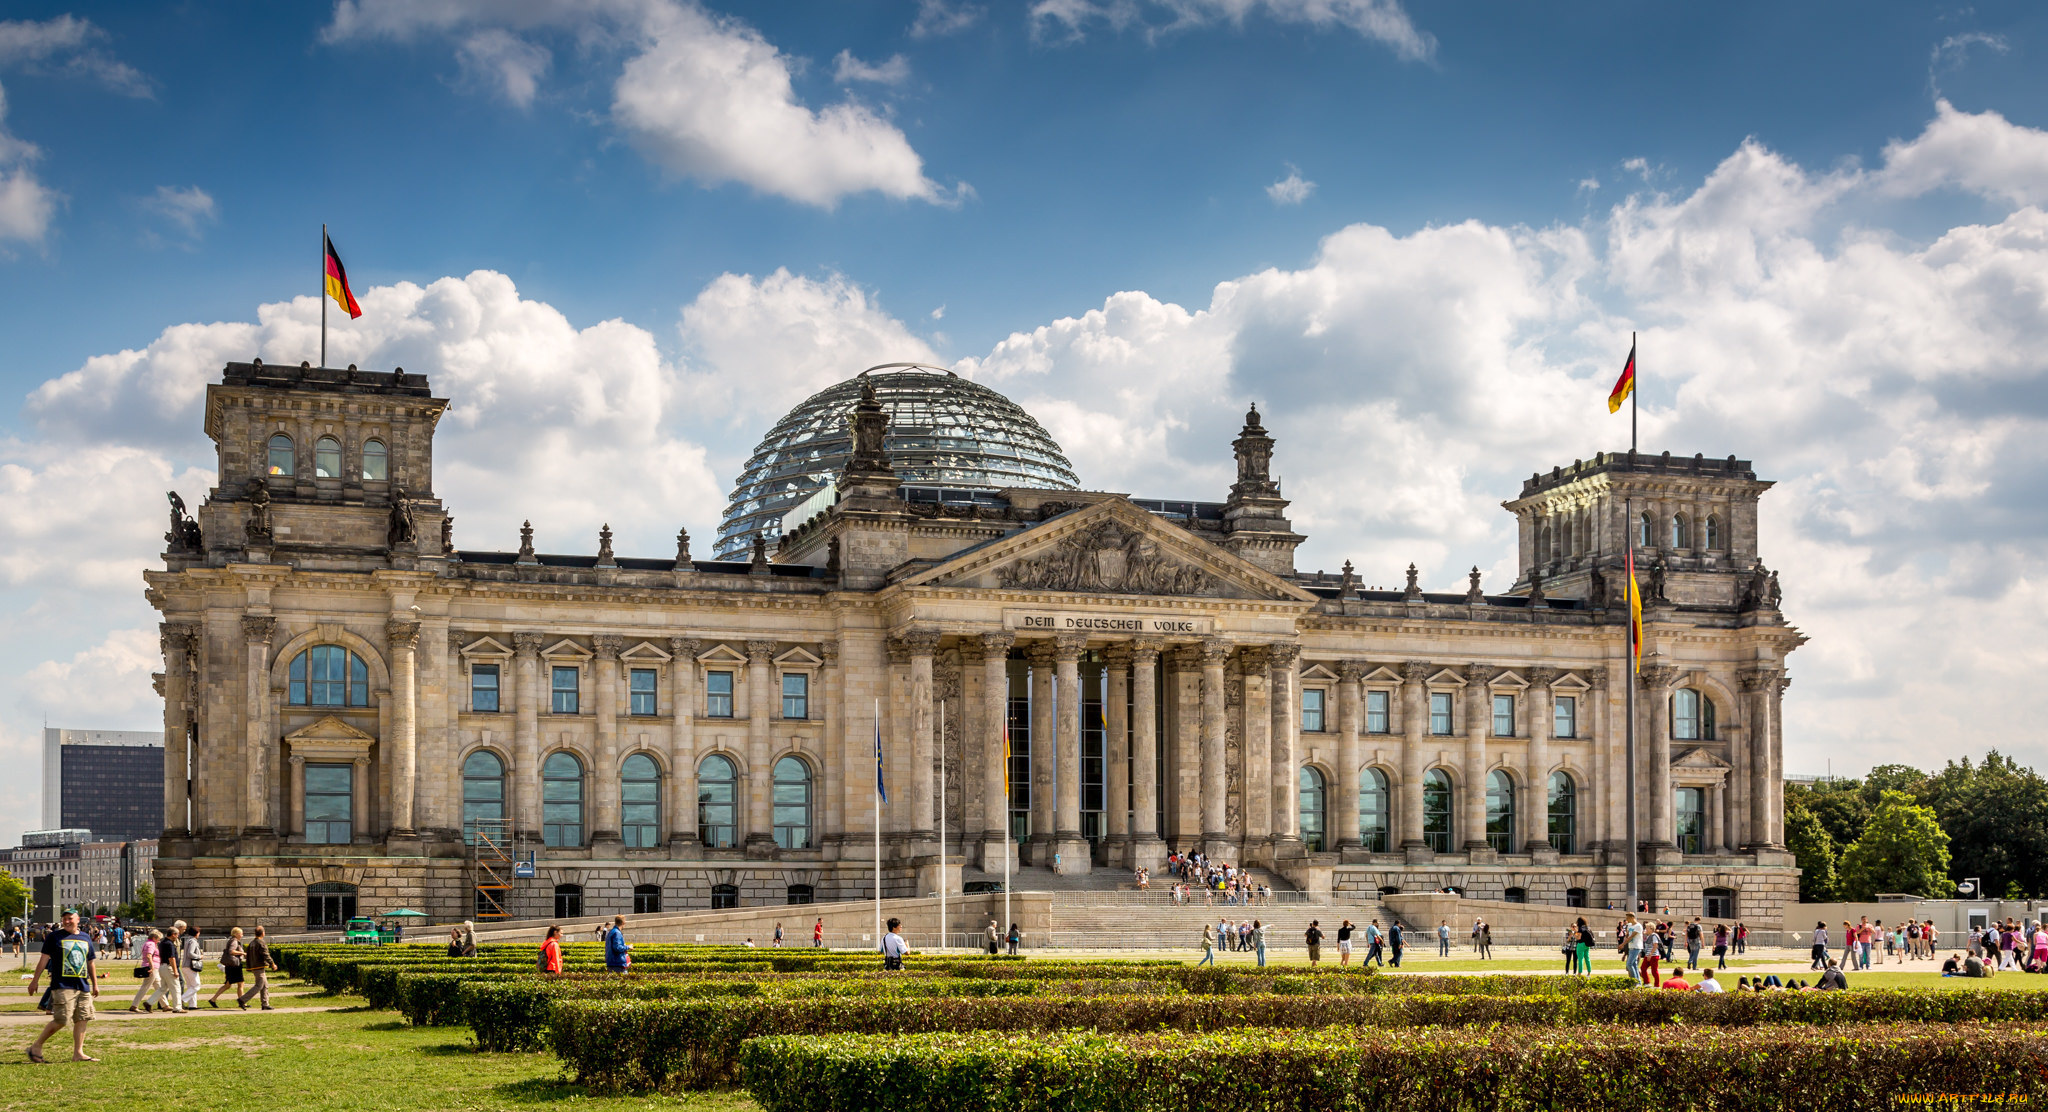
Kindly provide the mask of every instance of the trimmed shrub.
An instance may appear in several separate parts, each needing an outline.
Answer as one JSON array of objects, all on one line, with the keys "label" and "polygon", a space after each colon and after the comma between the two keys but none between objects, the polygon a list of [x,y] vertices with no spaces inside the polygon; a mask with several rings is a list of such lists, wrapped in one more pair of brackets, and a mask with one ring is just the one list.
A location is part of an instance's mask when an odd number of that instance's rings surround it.
[{"label": "trimmed shrub", "polygon": [[1253,1108],[1370,1109],[1392,1112],[1463,1112],[1469,1110],[1601,1109],[1622,1112],[1723,1108],[1892,1112],[1900,1096],[1935,1091],[2009,1094],[2008,1102],[2048,1099],[2048,1035],[1988,1025],[1911,1027],[1779,1027],[1754,1030],[1703,1028],[1646,1044],[1640,1028],[1328,1029],[1313,1032],[1244,1030],[1208,1035],[1035,1035],[779,1036],[749,1040],[742,1052],[742,1083],[768,1112],[819,1112],[884,1107],[902,1112],[1240,1112]]}]

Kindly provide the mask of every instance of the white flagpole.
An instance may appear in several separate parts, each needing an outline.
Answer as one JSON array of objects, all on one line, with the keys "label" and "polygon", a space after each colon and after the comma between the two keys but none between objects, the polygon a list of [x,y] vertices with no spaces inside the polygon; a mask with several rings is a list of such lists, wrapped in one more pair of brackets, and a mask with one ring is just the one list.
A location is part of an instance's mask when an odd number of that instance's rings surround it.
[{"label": "white flagpole", "polygon": [[877,697],[874,712],[877,760],[877,782],[874,830],[875,904],[875,935],[878,948],[883,946],[882,909],[882,877],[881,832],[884,799],[882,795],[879,702]]},{"label": "white flagpole", "polygon": [[321,262],[322,275],[319,291],[319,298],[321,306],[321,327],[320,366],[324,369],[326,362],[325,356],[326,350],[327,314],[326,304],[328,299],[326,290],[327,284],[327,262],[328,240],[327,227],[323,222],[322,229],[323,243],[321,253]]},{"label": "white flagpole", "polygon": [[947,912],[947,891],[948,887],[946,853],[947,834],[946,819],[946,745],[945,720],[946,704],[942,699],[938,707],[938,745],[940,759],[938,793],[939,827],[939,888],[941,927],[939,948],[943,951],[948,945],[949,918]]}]

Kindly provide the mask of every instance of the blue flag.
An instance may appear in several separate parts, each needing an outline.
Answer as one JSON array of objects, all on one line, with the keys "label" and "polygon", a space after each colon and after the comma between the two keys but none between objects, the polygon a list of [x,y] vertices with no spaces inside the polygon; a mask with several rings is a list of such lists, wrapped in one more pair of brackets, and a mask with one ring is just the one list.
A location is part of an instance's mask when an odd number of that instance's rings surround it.
[{"label": "blue flag", "polygon": [[879,797],[884,804],[888,801],[884,782],[882,738],[878,715],[875,724],[875,745],[876,789]]}]

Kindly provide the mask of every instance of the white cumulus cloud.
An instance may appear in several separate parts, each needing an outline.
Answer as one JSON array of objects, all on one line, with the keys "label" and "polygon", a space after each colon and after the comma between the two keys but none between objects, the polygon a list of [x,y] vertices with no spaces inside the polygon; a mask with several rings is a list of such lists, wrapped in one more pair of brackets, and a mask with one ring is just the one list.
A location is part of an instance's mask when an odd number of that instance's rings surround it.
[{"label": "white cumulus cloud", "polygon": [[1427,60],[1435,55],[1435,36],[1417,28],[1398,0],[1035,0],[1028,11],[1034,35],[1078,40],[1089,25],[1099,23],[1116,31],[1137,28],[1152,39],[1174,32],[1223,22],[1240,28],[1252,14],[1261,14],[1281,24],[1304,24],[1319,30],[1343,28],[1386,46],[1405,60]]},{"label": "white cumulus cloud", "polygon": [[1316,183],[1302,178],[1298,170],[1290,164],[1288,176],[1272,183],[1265,187],[1265,191],[1273,203],[1284,206],[1299,206],[1315,191]]},{"label": "white cumulus cloud", "polygon": [[910,78],[909,61],[901,54],[896,54],[880,63],[866,63],[853,56],[850,51],[843,50],[834,58],[834,81],[841,85],[862,82],[893,86],[902,84]]},{"label": "white cumulus cloud", "polygon": [[942,37],[958,33],[974,25],[984,13],[982,6],[966,3],[953,3],[948,0],[919,0],[918,13],[908,32],[913,39]]},{"label": "white cumulus cloud", "polygon": [[466,78],[472,83],[496,91],[510,103],[522,108],[529,107],[537,96],[540,81],[552,64],[552,54],[546,48],[523,39],[502,28],[486,28],[465,36],[457,49],[457,59]]},{"label": "white cumulus cloud", "polygon": [[20,67],[36,73],[55,72],[86,78],[124,95],[145,98],[153,96],[153,85],[145,75],[101,50],[97,44],[108,38],[105,32],[89,20],[66,14],[42,21],[0,21],[0,67]]}]

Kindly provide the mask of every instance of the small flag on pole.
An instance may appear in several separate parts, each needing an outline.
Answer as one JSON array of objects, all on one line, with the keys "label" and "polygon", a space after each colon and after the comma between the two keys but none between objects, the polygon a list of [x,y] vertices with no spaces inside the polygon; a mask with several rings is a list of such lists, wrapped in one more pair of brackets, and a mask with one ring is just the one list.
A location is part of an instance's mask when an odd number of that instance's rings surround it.
[{"label": "small flag on pole", "polygon": [[1630,618],[1630,647],[1633,673],[1639,674],[1643,640],[1642,617],[1642,602],[1633,565],[1633,546],[1631,545],[1626,555],[1627,589]]},{"label": "small flag on pole", "polygon": [[1636,367],[1636,348],[1633,343],[1624,368],[1612,389],[1608,398],[1608,402],[1610,413],[1616,412],[1632,393],[1635,387]]},{"label": "small flag on pole", "polygon": [[875,724],[875,754],[876,788],[878,796],[883,804],[888,802],[884,780],[882,738],[878,715]]},{"label": "small flag on pole", "polygon": [[353,319],[361,316],[362,312],[350,288],[343,265],[329,238],[323,236],[325,255],[325,295],[334,300]]}]

